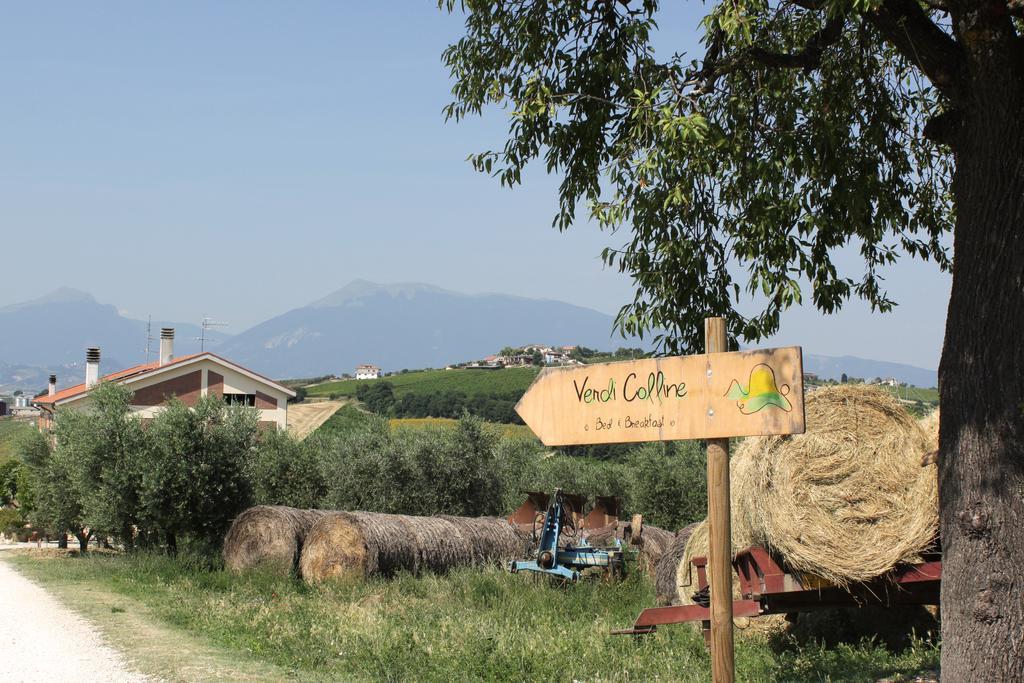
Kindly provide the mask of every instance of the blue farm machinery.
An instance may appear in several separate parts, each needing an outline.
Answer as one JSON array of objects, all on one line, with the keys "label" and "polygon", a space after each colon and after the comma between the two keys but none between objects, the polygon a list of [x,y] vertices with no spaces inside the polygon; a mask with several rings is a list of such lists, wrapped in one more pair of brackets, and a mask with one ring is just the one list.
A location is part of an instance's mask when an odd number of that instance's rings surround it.
[{"label": "blue farm machinery", "polygon": [[521,507],[508,520],[530,534],[536,548],[534,558],[511,562],[511,573],[532,572],[576,582],[585,570],[600,570],[610,578],[621,578],[626,574],[627,556],[635,556],[635,549],[631,547],[639,542],[642,531],[642,518],[636,514],[628,524],[618,520],[622,500],[616,497],[598,497],[592,510],[584,516],[585,497],[566,493],[556,488],[552,496],[539,492],[531,492]]}]

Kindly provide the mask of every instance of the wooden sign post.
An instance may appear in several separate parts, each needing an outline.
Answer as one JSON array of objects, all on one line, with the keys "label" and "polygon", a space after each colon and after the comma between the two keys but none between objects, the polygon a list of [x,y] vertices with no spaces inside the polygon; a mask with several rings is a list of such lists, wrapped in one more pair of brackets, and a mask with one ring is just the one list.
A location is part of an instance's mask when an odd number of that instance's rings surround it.
[{"label": "wooden sign post", "polygon": [[732,682],[734,675],[732,619],[731,523],[730,518],[729,437],[804,433],[802,356],[800,346],[727,353],[725,322],[720,317],[705,320],[706,354],[544,369],[517,404],[516,411],[546,446],[554,446],[696,439],[707,439],[709,562],[711,593],[712,672],[715,682]]},{"label": "wooden sign post", "polygon": [[[734,639],[733,628],[731,550],[731,500],[728,438],[707,439],[707,478],[709,550],[708,554],[710,591],[712,679],[715,683],[731,683],[734,679]],[[727,350],[726,324],[722,317],[705,319],[705,354],[721,353]]]}]

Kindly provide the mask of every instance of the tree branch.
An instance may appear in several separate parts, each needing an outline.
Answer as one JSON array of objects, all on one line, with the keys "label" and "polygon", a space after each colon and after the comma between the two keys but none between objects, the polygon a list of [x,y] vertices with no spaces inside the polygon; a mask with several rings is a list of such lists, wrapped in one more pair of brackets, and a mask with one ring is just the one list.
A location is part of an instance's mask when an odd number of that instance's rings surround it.
[{"label": "tree branch", "polygon": [[[756,47],[746,49],[723,60],[721,56],[726,37],[724,31],[718,30],[711,38],[700,70],[683,84],[696,87],[689,93],[687,97],[698,97],[710,93],[718,79],[739,67],[745,60],[750,59],[764,66],[775,68],[794,68],[813,69],[819,66],[825,49],[838,41],[842,34],[845,18],[838,17],[829,20],[825,26],[808,39],[803,48],[798,53],[778,53]],[[809,0],[798,0],[804,2]]]},{"label": "tree branch", "polygon": [[887,0],[875,11],[866,14],[868,21],[877,28],[884,38],[906,58],[918,67],[941,92],[952,100],[957,99],[961,76],[966,65],[965,55],[955,40],[932,21],[916,0]]},{"label": "tree branch", "polygon": [[845,17],[834,17],[827,22],[825,26],[808,39],[801,51],[797,53],[777,53],[755,47],[748,49],[747,54],[760,64],[771,67],[813,69],[819,66],[825,49],[839,41],[845,21]]}]

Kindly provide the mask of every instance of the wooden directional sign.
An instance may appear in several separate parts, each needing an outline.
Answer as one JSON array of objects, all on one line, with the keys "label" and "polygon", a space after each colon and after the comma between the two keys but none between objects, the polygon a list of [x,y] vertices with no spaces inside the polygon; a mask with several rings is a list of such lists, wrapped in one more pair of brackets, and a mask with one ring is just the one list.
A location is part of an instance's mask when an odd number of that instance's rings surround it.
[{"label": "wooden directional sign", "polygon": [[546,446],[667,440],[706,439],[740,436],[793,434],[804,432],[802,356],[800,346],[771,349],[662,358],[544,369],[516,406],[516,411]]}]

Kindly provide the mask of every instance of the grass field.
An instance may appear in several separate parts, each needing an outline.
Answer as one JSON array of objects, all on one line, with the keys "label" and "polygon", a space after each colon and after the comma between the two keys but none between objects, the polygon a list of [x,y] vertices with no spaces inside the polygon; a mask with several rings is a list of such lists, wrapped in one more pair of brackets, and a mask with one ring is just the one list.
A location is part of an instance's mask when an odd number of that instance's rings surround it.
[{"label": "grass field", "polygon": [[[295,580],[256,575],[237,577],[189,561],[141,554],[133,556],[49,557],[22,555],[9,559],[26,575],[69,597],[70,607],[83,602],[117,646],[126,647],[125,634],[112,627],[128,620],[153,621],[169,635],[182,634],[218,654],[220,666],[264,664],[287,680],[473,681],[477,680],[708,681],[709,660],[698,631],[684,626],[668,627],[641,641],[609,634],[609,629],[629,624],[640,608],[653,602],[653,591],[646,579],[638,575],[618,585],[593,581],[565,587],[499,570],[462,570],[446,576],[401,576],[394,580],[309,588]],[[937,669],[939,648],[919,643],[897,655],[871,642],[827,648],[813,644],[770,647],[764,639],[740,638],[737,643],[737,679],[743,681],[908,681],[918,672]],[[145,648],[133,647],[131,654],[146,670],[151,660]]]},{"label": "grass field", "polygon": [[393,385],[396,398],[408,393],[430,394],[444,392],[460,392],[468,395],[523,393],[539,372],[536,368],[507,368],[500,370],[475,370],[471,369],[427,370],[399,374],[376,380],[345,380],[314,385],[307,388],[308,396],[321,396],[354,397],[357,386],[386,381]]},{"label": "grass field", "polygon": [[14,447],[19,435],[29,432],[35,429],[34,425],[30,422],[15,420],[7,416],[0,418],[0,461],[14,456]]},{"label": "grass field", "polygon": [[[453,428],[458,424],[458,420],[450,418],[394,418],[389,421],[393,428]],[[490,423],[499,430],[504,436],[519,437],[535,437],[530,428],[524,425]]]},{"label": "grass field", "polygon": [[901,399],[915,401],[920,401],[927,404],[936,403],[939,401],[938,389],[934,388],[926,388],[909,386],[907,387],[882,387],[888,392]]},{"label": "grass field", "polygon": [[348,403],[335,412],[332,416],[317,429],[314,433],[331,435],[332,434],[341,434],[351,430],[363,423],[369,418],[370,414],[353,403]]},{"label": "grass field", "polygon": [[[339,434],[351,430],[364,422],[370,415],[358,406],[350,403],[342,407],[318,428],[317,432],[325,434]],[[389,421],[393,428],[441,428],[456,427],[458,420],[447,418],[394,418]],[[532,431],[524,425],[488,423],[500,431],[505,436],[534,438]]]}]

